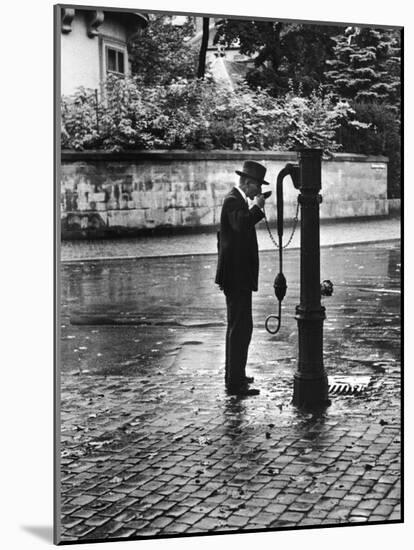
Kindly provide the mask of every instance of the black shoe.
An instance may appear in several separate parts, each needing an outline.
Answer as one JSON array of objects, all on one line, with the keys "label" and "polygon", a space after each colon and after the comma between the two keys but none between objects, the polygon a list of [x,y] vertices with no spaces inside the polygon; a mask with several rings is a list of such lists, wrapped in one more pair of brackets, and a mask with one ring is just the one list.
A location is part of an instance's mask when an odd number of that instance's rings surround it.
[{"label": "black shoe", "polygon": [[254,377],[245,376],[244,381],[246,384],[250,384],[254,382]]},{"label": "black shoe", "polygon": [[259,389],[252,388],[248,388],[246,384],[241,386],[235,386],[237,387],[231,386],[227,387],[227,392],[229,395],[246,396],[253,396],[261,394]]}]

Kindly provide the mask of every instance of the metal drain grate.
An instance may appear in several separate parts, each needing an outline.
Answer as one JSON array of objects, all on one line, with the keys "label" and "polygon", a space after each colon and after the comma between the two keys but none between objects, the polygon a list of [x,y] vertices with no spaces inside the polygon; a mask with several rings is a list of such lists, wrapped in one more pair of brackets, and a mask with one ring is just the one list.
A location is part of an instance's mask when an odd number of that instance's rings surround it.
[{"label": "metal drain grate", "polygon": [[365,393],[367,390],[371,380],[371,376],[333,376],[328,378],[328,390],[329,394],[334,395],[359,395]]}]

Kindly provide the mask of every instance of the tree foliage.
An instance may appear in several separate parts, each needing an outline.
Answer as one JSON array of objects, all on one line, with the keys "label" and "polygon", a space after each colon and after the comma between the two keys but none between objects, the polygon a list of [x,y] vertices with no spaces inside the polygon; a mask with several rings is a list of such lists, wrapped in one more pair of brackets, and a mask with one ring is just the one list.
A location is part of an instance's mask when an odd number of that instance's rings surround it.
[{"label": "tree foliage", "polygon": [[346,151],[365,154],[382,154],[389,157],[388,174],[389,196],[400,196],[401,161],[401,36],[398,30],[349,27],[346,31],[335,37],[334,56],[328,62],[330,69],[326,75],[326,90],[338,97],[348,98],[358,119],[368,126],[359,128],[342,125],[338,133],[338,138]]},{"label": "tree foliage", "polygon": [[187,45],[186,41],[194,34],[194,18],[188,18],[182,26],[175,26],[171,17],[166,15],[157,15],[151,14],[148,27],[140,33],[129,46],[132,73],[138,76],[144,85],[167,85],[178,78],[193,78],[197,77],[198,50]]},{"label": "tree foliage", "polygon": [[[219,27],[217,40],[226,43],[239,43],[241,52],[252,57],[256,66],[247,73],[246,80],[253,89],[260,87],[267,89],[274,97],[284,97],[289,93],[289,82],[293,82],[296,89],[299,83],[303,95],[309,99],[318,88],[320,98],[326,93],[336,98],[338,102],[342,99],[348,103],[354,114],[354,118],[344,117],[336,131],[336,140],[346,151],[367,154],[383,154],[389,156],[389,187],[391,195],[398,194],[400,177],[401,145],[400,95],[401,91],[401,34],[399,30],[335,26],[305,25],[267,21],[223,20]],[[299,114],[295,121],[298,125],[295,136],[302,139],[299,123],[301,119]]]},{"label": "tree foliage", "polygon": [[391,106],[399,107],[401,86],[400,81],[400,38],[399,31],[368,28],[349,27],[347,31],[337,35],[334,39],[336,43],[332,58],[327,61],[329,69],[326,73],[326,89],[342,97],[351,99],[357,102],[370,102],[385,103]]},{"label": "tree foliage", "polygon": [[276,150],[293,149],[299,146],[321,148],[326,151],[337,151],[341,146],[336,140],[336,132],[342,121],[353,116],[348,103],[336,100],[316,89],[308,98],[299,90],[294,91],[293,85],[283,98],[275,98],[263,90],[252,91],[245,83],[234,92],[208,78],[203,79],[183,80],[163,86],[143,86],[138,77],[122,78],[112,76],[108,80],[103,98],[96,104],[95,94],[82,88],[73,97],[64,97],[62,104],[62,147],[72,149],[103,149],[115,151],[131,149],[191,149]]},{"label": "tree foliage", "polygon": [[296,87],[300,84],[304,93],[309,95],[323,82],[326,65],[326,59],[332,54],[335,43],[332,38],[338,31],[338,27],[317,25],[303,25],[270,21],[252,21],[228,19],[223,19],[218,26],[216,38],[216,43],[230,44],[235,43],[239,44],[240,52],[253,58],[254,67],[248,71],[246,78],[248,83],[254,88],[260,87],[265,88],[273,95],[278,96],[288,92],[291,81]]}]

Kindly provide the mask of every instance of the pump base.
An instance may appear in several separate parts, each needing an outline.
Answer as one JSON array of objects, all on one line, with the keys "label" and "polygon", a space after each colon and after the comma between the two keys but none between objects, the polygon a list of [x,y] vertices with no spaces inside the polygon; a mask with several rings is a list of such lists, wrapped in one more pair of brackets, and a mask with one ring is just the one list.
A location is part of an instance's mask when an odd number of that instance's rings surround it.
[{"label": "pump base", "polygon": [[318,378],[305,378],[299,374],[294,374],[294,382],[293,405],[297,407],[306,408],[321,408],[329,406],[331,402],[328,397],[328,380],[326,374]]}]

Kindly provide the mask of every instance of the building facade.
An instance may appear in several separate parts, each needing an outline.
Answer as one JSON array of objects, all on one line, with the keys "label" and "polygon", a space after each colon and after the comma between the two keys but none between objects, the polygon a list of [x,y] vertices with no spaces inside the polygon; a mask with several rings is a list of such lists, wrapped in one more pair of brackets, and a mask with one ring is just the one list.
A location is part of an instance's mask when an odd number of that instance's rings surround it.
[{"label": "building facade", "polygon": [[148,17],[144,14],[133,12],[122,12],[97,9],[61,8],[61,93],[66,96],[75,92],[77,88],[82,87],[93,89],[98,89],[108,73],[123,74],[128,75],[130,71],[130,64],[128,58],[127,44],[141,29],[146,27],[148,23]]}]

